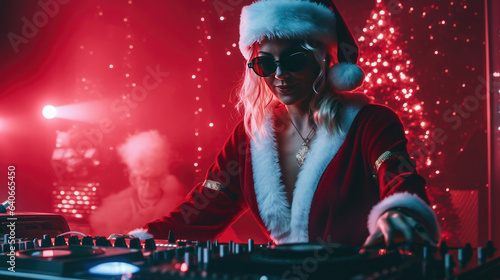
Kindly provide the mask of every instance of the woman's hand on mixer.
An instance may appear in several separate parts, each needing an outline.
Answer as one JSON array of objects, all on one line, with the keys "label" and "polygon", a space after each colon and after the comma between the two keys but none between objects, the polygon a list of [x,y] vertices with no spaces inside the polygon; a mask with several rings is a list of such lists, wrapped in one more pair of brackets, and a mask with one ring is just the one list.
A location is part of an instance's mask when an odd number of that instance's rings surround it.
[{"label": "woman's hand on mixer", "polygon": [[417,220],[398,209],[391,209],[382,214],[378,219],[376,225],[376,229],[366,240],[363,247],[369,247],[379,245],[385,243],[388,248],[392,247],[396,244],[404,243],[410,246],[417,244],[425,244],[436,247],[437,245],[430,236],[427,229],[423,224],[418,222]]}]

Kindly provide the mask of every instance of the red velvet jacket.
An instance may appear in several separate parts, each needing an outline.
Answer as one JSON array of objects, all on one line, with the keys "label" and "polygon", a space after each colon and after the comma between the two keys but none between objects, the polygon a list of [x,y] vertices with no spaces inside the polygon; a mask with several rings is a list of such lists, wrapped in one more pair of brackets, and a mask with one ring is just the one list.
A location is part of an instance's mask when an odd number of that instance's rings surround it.
[{"label": "red velvet jacket", "polygon": [[407,140],[399,117],[390,108],[373,104],[363,105],[352,103],[344,106],[339,119],[347,134],[343,137],[336,133],[330,134],[324,129],[318,129],[317,134],[310,147],[311,151],[299,173],[291,207],[286,199],[274,137],[273,122],[271,116],[266,120],[265,127],[268,135],[252,139],[246,136],[243,123],[239,123],[208,171],[205,182],[198,184],[177,209],[165,217],[147,224],[145,229],[156,238],[167,238],[169,230],[173,230],[176,237],[195,240],[213,240],[249,208],[256,220],[269,239],[276,243],[304,242],[321,240],[361,246],[369,233],[374,231],[377,218],[386,210],[397,207],[407,207],[420,215],[420,219],[425,221],[432,237],[438,241],[440,233],[434,213],[428,205],[424,179],[418,175],[406,149]]}]

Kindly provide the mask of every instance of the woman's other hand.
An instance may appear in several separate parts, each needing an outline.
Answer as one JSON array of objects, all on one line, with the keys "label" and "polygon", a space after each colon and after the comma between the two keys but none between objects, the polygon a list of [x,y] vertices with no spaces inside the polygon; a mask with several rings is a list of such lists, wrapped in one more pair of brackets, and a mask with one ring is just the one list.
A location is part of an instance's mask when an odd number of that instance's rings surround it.
[{"label": "woman's other hand", "polygon": [[437,245],[430,236],[426,227],[410,216],[399,210],[393,209],[387,211],[378,218],[376,225],[376,229],[366,240],[363,247],[369,247],[379,245],[385,243],[388,249],[397,244],[405,243],[407,245],[412,246],[416,244],[425,244],[436,247]]}]

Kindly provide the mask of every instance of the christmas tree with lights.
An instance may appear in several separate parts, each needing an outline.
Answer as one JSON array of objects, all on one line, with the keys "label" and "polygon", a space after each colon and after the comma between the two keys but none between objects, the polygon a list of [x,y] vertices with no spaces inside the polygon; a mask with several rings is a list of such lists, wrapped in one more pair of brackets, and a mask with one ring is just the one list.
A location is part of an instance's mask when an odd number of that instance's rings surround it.
[{"label": "christmas tree with lights", "polygon": [[416,161],[419,173],[427,179],[428,186],[427,188],[432,207],[435,211],[441,224],[442,234],[442,240],[453,243],[458,243],[457,233],[460,227],[459,217],[455,214],[448,189],[443,189],[439,186],[433,186],[433,179],[441,173],[442,163],[438,158],[442,155],[436,151],[436,146],[440,144],[440,135],[445,132],[434,129],[426,111],[425,102],[418,99],[421,88],[412,76],[413,62],[406,50],[406,44],[395,21],[395,17],[402,17],[403,8],[400,3],[393,7],[388,7],[381,0],[377,0],[375,8],[372,12],[364,28],[355,35],[358,39],[358,43],[361,51],[360,64],[366,74],[363,90],[368,95],[374,97],[377,103],[385,104],[396,111],[405,126],[405,132],[409,141],[408,148],[411,157]]}]

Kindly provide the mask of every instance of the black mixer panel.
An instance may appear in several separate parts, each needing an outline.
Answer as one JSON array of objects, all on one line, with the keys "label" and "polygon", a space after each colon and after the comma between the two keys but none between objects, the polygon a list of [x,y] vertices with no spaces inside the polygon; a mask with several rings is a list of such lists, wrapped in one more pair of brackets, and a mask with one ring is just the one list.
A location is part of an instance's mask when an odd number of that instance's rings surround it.
[{"label": "black mixer panel", "polygon": [[6,235],[0,245],[0,279],[95,279],[147,280],[154,279],[213,279],[236,280],[317,279],[432,279],[500,279],[500,260],[492,243],[482,248],[475,249],[468,246],[458,249],[449,249],[444,242],[439,251],[426,247],[419,249],[420,253],[416,254],[410,251],[397,248],[393,250],[379,249],[362,249],[334,243],[305,243],[281,245],[277,246],[269,244],[256,245],[252,240],[245,244],[233,243],[220,243],[216,241],[162,240],[149,239],[144,241],[134,238],[120,236],[113,239],[101,237],[82,236],[52,237],[46,235],[39,239],[17,239],[15,244],[9,244]]}]

